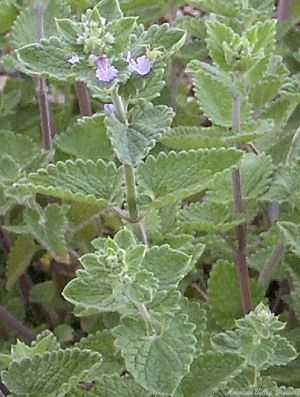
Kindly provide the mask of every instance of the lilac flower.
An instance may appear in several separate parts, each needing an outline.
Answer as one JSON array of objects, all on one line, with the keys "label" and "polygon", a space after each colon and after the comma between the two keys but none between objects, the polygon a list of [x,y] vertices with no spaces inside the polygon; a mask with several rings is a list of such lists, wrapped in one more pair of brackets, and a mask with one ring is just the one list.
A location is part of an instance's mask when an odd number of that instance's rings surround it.
[{"label": "lilac flower", "polygon": [[105,55],[104,55],[97,58],[97,63],[96,76],[100,81],[105,82],[109,82],[115,79],[116,78],[118,74],[118,70],[112,65],[111,64],[107,56]]},{"label": "lilac flower", "polygon": [[105,112],[111,115],[115,116],[116,114],[116,109],[114,105],[115,104],[110,103],[108,104],[104,104],[104,108]]},{"label": "lilac flower", "polygon": [[140,75],[145,75],[149,73],[153,64],[153,61],[149,58],[147,56],[143,55],[135,59],[130,57],[132,56],[131,55],[128,51],[127,57],[127,61],[129,64],[129,68],[130,70],[135,72]]},{"label": "lilac flower", "polygon": [[80,61],[79,56],[75,54],[76,55],[72,55],[69,59],[68,57],[68,62],[73,65],[74,64],[79,63]]}]

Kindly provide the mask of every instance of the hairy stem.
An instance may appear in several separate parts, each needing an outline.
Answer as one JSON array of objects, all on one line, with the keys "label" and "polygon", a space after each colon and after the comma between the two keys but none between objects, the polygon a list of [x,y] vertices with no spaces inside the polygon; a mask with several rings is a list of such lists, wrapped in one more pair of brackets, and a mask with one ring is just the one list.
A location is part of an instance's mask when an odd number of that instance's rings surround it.
[{"label": "hairy stem", "polygon": [[[53,149],[53,125],[52,116],[47,93],[48,89],[46,82],[42,77],[36,77],[35,80],[40,112],[41,119],[41,123],[42,143],[44,149],[49,150]],[[38,41],[44,37],[44,14],[46,7],[41,5],[33,7],[33,11],[36,17],[37,35]]]},{"label": "hairy stem", "polygon": [[85,83],[83,82],[76,82],[75,86],[78,102],[80,113],[83,116],[92,116],[92,111],[88,89]]},{"label": "hairy stem", "polygon": [[[236,262],[238,273],[241,295],[243,310],[245,314],[249,313],[252,309],[252,301],[250,288],[246,253],[247,239],[246,241],[247,227],[246,221],[244,223],[236,227],[236,235],[238,243],[236,258]],[[236,168],[232,173],[232,179],[234,202],[234,208],[235,212],[246,216],[246,211],[242,193],[240,170]],[[236,134],[240,132],[241,99],[239,95],[233,97],[232,118],[232,127]]]},{"label": "hairy stem", "polygon": [[35,333],[28,328],[24,325],[17,319],[4,307],[0,305],[0,319],[4,322],[8,323],[17,333],[30,342],[32,342],[36,337]]},{"label": "hairy stem", "polygon": [[[137,205],[135,176],[134,167],[130,164],[124,164],[124,168],[126,189],[126,196],[128,208],[130,222],[132,225],[135,233],[141,242],[146,245],[148,242],[146,233],[143,225],[141,221]],[[128,125],[128,119],[127,121],[126,111],[122,99],[118,94],[117,89],[112,92],[112,99],[116,110],[116,114],[119,120],[126,125]]]}]

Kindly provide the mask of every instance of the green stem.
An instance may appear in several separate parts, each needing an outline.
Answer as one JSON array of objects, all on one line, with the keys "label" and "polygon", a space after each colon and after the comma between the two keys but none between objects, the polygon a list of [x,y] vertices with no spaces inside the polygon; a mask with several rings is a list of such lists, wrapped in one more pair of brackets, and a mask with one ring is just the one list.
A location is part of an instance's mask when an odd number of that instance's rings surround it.
[{"label": "green stem", "polygon": [[267,288],[271,280],[271,277],[275,270],[277,266],[280,262],[283,257],[285,252],[285,248],[284,244],[280,243],[274,248],[274,249],[267,261],[259,276],[258,281],[258,283],[264,287],[265,288]]},{"label": "green stem", "polygon": [[[148,242],[146,233],[143,225],[141,221],[137,205],[135,176],[134,167],[130,164],[124,164],[124,168],[126,189],[126,194],[129,216],[130,222],[132,225],[135,233],[139,239],[143,244],[147,245]],[[118,94],[118,89],[116,88],[112,93],[112,99],[116,110],[116,114],[119,120],[127,126],[128,124],[125,107],[123,103],[122,99]]]},{"label": "green stem", "polygon": [[[239,280],[243,310],[245,314],[249,313],[252,309],[252,301],[250,288],[246,251],[247,242],[246,238],[247,230],[247,225],[246,222],[236,227],[236,235],[238,243],[236,258],[236,262]],[[232,172],[232,180],[234,200],[234,208],[236,213],[242,214],[246,217],[246,210],[242,193],[241,182],[240,169],[238,168]],[[241,104],[241,99],[239,95],[233,96],[232,117],[232,128],[236,133],[240,133],[241,128],[240,124]]]}]

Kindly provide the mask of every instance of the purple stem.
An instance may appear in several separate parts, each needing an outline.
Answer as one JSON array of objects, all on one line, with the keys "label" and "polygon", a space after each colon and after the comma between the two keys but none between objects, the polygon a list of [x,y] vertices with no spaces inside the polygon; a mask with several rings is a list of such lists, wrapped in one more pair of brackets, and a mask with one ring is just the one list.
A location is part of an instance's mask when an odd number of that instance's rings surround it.
[{"label": "purple stem", "polygon": [[83,82],[76,82],[75,86],[78,102],[80,113],[83,116],[92,116],[92,111],[89,94],[86,84]]},{"label": "purple stem", "polygon": [[20,335],[24,337],[27,341],[31,342],[35,340],[36,336],[34,332],[24,325],[4,307],[0,305],[0,316],[1,320],[7,323]]},{"label": "purple stem", "polygon": [[294,0],[279,0],[277,8],[277,20],[280,21],[286,21],[290,20],[291,15],[290,14],[292,5]]},{"label": "purple stem", "polygon": [[[238,245],[236,255],[236,262],[239,280],[242,304],[244,313],[247,314],[252,310],[252,302],[250,286],[246,253],[247,241],[246,237],[247,231],[247,225],[246,222],[236,227],[236,234]],[[232,179],[234,202],[234,208],[235,212],[246,216],[246,210],[242,192],[240,170],[236,168],[232,173]],[[232,128],[236,133],[240,133],[240,124],[241,102],[240,96],[233,97],[232,120]]]},{"label": "purple stem", "polygon": [[[42,144],[44,149],[49,150],[53,149],[53,126],[52,115],[50,107],[47,93],[48,89],[46,82],[42,77],[38,77],[34,80],[36,81],[37,93],[38,97],[41,120]],[[36,17],[37,37],[38,41],[44,37],[44,14],[46,7],[42,6],[33,7],[33,11]]]}]

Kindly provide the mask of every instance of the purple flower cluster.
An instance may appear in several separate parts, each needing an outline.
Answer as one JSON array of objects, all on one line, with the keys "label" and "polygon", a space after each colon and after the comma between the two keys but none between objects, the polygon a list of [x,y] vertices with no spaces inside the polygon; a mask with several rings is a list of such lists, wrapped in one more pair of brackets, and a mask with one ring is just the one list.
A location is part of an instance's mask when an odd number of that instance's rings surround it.
[{"label": "purple flower cluster", "polygon": [[118,74],[118,70],[112,65],[111,64],[107,56],[103,54],[103,56],[98,57],[97,62],[96,76],[99,81],[106,82],[110,82],[116,78]]},{"label": "purple flower cluster", "polygon": [[[99,81],[106,82],[110,82],[114,80],[118,75],[118,71],[110,62],[105,54],[97,59],[97,63],[96,76]],[[153,62],[151,59],[144,55],[137,58],[136,59],[132,58],[129,51],[126,59],[128,63],[130,70],[140,75],[146,75],[150,72]]]},{"label": "purple flower cluster", "polygon": [[153,62],[151,59],[144,55],[139,57],[135,59],[131,57],[131,53],[129,52],[128,51],[127,60],[127,61],[129,65],[129,69],[134,72],[135,72],[140,75],[147,75],[150,71],[153,64]]},{"label": "purple flower cluster", "polygon": [[[96,72],[96,76],[99,81],[103,82],[108,83],[112,81],[117,77],[119,72],[116,67],[112,65],[109,59],[106,55],[101,55],[96,60],[97,65]],[[153,61],[145,55],[136,58],[132,58],[130,52],[128,52],[126,60],[128,63],[129,70],[143,76],[148,74],[150,72],[153,65]],[[80,62],[79,56],[75,54],[68,58],[68,62],[73,65]]]}]

